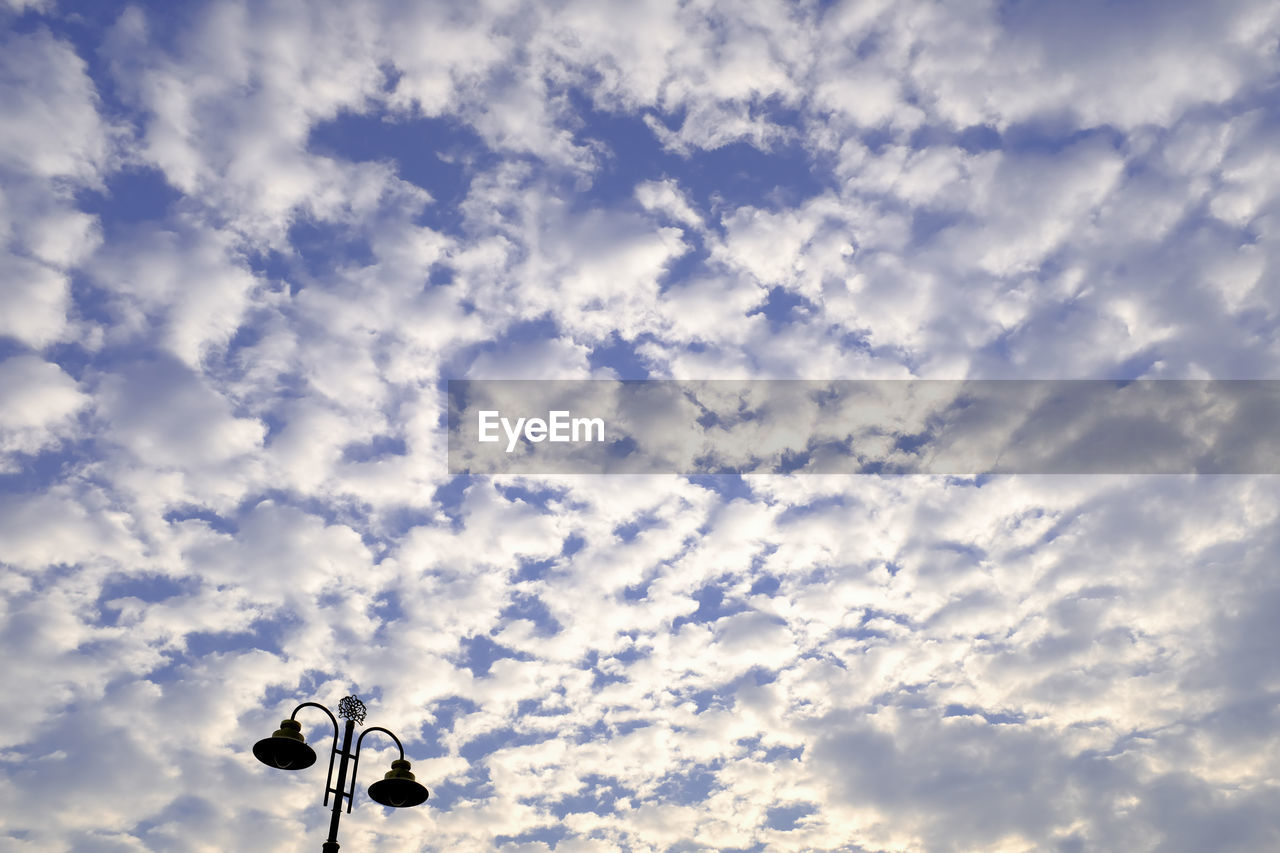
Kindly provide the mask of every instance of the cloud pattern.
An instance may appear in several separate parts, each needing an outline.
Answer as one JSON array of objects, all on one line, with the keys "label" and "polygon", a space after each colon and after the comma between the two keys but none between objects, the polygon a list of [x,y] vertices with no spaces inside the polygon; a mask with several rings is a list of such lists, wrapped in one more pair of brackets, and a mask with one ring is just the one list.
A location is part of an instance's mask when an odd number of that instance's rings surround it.
[{"label": "cloud pattern", "polygon": [[[308,850],[324,832],[318,779],[268,772],[249,751],[297,701],[361,694],[375,723],[398,731],[432,800],[394,815],[364,800],[342,825],[350,849],[489,851],[1261,851],[1280,843],[1278,487],[1269,477],[1014,476],[450,477],[445,458],[449,378],[901,379],[1271,378],[1277,371],[1280,9],[1265,1],[1103,3],[744,2],[217,2],[128,5],[8,0],[0,14],[0,504],[0,622],[12,715],[0,738],[0,838],[5,849],[39,851]],[[371,738],[363,783],[393,756]]]}]

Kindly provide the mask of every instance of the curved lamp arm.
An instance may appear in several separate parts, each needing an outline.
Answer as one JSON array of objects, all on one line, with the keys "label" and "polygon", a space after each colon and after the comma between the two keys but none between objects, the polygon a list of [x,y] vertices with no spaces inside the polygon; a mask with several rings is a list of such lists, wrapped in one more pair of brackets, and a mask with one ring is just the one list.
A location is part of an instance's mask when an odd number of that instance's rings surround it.
[{"label": "curved lamp arm", "polygon": [[404,760],[404,751],[402,743],[394,733],[382,727],[375,726],[364,730],[357,739],[353,759],[347,810],[349,814],[353,805],[355,785],[359,759],[361,742],[367,734],[377,731],[388,735],[395,743],[398,748],[400,759]]},{"label": "curved lamp arm", "polygon": [[329,717],[334,728],[334,732],[335,740],[339,728],[336,717],[333,714],[326,706],[315,702],[308,701],[300,704],[294,709],[290,716],[290,719],[296,719],[296,714],[305,707],[314,707],[323,711]]},{"label": "curved lamp arm", "polygon": [[356,747],[356,758],[358,759],[360,748],[360,744],[364,737],[371,732],[380,731],[392,738],[399,750],[401,760],[404,760],[404,750],[401,742],[395,734],[385,728],[374,726],[363,731],[357,740]]},{"label": "curved lamp arm", "polygon": [[[329,765],[327,775],[328,780],[332,780],[333,767],[335,756],[338,750],[338,736],[339,726],[337,719],[327,707],[315,702],[307,701],[298,705],[290,715],[290,719],[296,719],[296,714],[306,707],[313,707],[322,710],[330,720],[333,726],[333,734]],[[332,783],[327,780],[324,805],[328,806],[329,789]]]}]

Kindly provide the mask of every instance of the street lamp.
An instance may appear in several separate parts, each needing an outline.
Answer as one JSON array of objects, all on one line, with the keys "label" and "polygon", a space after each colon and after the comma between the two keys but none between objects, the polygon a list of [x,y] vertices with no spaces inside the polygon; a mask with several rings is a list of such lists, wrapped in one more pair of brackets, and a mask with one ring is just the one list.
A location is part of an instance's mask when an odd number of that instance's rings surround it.
[{"label": "street lamp", "polygon": [[[302,702],[270,737],[257,741],[252,752],[263,763],[276,769],[299,770],[312,766],[317,760],[316,752],[307,744],[295,716],[303,707],[314,707],[323,710],[332,722],[334,729],[324,803],[328,806],[330,794],[334,795],[329,834],[321,853],[338,853],[337,835],[343,799],[347,801],[347,813],[352,809],[361,742],[371,732],[379,731],[391,737],[399,749],[400,758],[393,761],[384,778],[372,784],[367,791],[371,799],[383,805],[395,808],[418,806],[430,796],[426,788],[416,781],[399,739],[387,729],[374,726],[362,732],[352,748],[352,738],[356,723],[363,724],[366,708],[356,696],[348,696],[339,702],[338,715],[345,720],[342,748],[338,748],[338,721],[327,707],[314,702]],[[336,785],[333,780],[334,756],[339,758]],[[351,767],[350,782],[346,779],[349,760]]]}]

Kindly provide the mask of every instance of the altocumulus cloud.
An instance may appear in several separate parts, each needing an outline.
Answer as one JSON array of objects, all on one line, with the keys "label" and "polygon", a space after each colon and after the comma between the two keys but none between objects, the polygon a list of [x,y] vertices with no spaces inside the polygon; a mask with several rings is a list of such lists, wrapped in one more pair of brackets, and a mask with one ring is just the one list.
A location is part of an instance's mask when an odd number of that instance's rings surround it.
[{"label": "altocumulus cloud", "polygon": [[313,850],[324,832],[317,780],[267,773],[248,751],[296,701],[361,693],[375,721],[399,731],[432,800],[394,816],[365,801],[343,823],[344,848],[428,851],[1259,851],[1280,847],[1278,485],[1270,477],[1008,476],[979,478],[774,476],[450,477],[445,461],[448,378],[1191,378],[1256,379],[1276,376],[1280,119],[1276,104],[1280,8],[1264,0],[1134,3],[327,2],[94,3],[9,0],[0,12],[0,608],[9,715],[0,740],[0,847],[28,851]]}]

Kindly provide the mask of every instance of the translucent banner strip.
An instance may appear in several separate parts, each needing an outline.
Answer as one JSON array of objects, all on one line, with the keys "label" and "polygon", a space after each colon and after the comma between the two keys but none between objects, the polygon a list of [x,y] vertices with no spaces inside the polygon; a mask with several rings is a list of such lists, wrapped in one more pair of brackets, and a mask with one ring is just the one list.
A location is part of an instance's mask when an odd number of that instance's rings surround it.
[{"label": "translucent banner strip", "polygon": [[1280,473],[1280,380],[709,380],[703,381],[463,380],[449,382],[449,470],[455,474],[588,474],[661,473],[934,474],[971,476],[985,474],[1269,474]]}]

